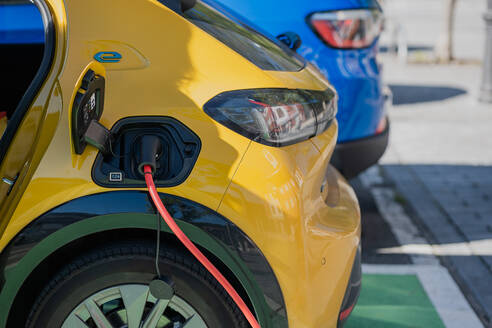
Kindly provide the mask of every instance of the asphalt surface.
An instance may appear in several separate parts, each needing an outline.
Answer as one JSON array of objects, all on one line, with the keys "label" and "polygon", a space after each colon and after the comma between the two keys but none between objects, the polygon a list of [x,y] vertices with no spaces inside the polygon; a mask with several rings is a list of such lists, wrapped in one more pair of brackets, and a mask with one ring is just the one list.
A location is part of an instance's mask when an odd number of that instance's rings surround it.
[{"label": "asphalt surface", "polygon": [[373,197],[369,189],[361,182],[360,178],[355,178],[350,182],[357,195],[361,209],[362,229],[362,262],[369,264],[408,264],[412,263],[410,257],[405,254],[381,254],[378,250],[385,248],[401,246],[388,224],[381,215]]},{"label": "asphalt surface", "polygon": [[431,253],[446,267],[485,327],[492,327],[492,142],[490,135],[492,123],[492,104],[481,104],[477,100],[481,69],[479,65],[460,65],[402,64],[388,57],[384,59],[387,82],[393,90],[394,106],[389,112],[392,128],[389,148],[381,162],[381,170],[385,184],[391,186],[400,196],[400,201],[418,229],[432,247],[428,251],[418,247],[406,247],[408,256]]},{"label": "asphalt surface", "polygon": [[[432,253],[431,248],[421,230],[415,226],[404,206],[403,198],[389,180],[381,175],[382,169],[378,167],[373,167],[355,179],[351,183],[359,199],[362,217],[363,272],[362,287],[360,299],[345,327],[352,328],[405,328],[414,327],[439,328],[443,327],[452,328],[479,328],[483,327],[470,305],[447,270]],[[428,250],[423,254],[414,254],[413,250],[416,246],[420,250]]]},{"label": "asphalt surface", "polygon": [[[457,0],[453,50],[456,61],[448,65],[433,65],[433,53],[442,29],[444,0],[383,0],[387,17],[386,30],[381,39],[381,56],[385,82],[393,92],[393,107],[387,112],[391,123],[389,148],[377,167],[369,174],[364,174],[351,182],[359,198],[362,216],[363,271],[365,271],[361,298],[348,327],[492,327],[492,137],[492,104],[478,103],[478,96],[482,73],[480,63],[484,53],[485,25],[482,18],[487,1]],[[409,51],[397,55],[391,52],[395,44],[405,45]],[[422,287],[431,302],[424,298],[406,303],[405,299],[420,295]],[[435,320],[433,307],[442,321]],[[395,278],[394,273],[406,276]],[[426,317],[421,323],[416,319]]]},{"label": "asphalt surface", "polygon": [[[446,327],[450,328],[467,326],[468,328],[489,327],[487,307],[490,295],[490,275],[488,263],[490,259],[487,249],[488,235],[483,233],[483,229],[488,229],[487,217],[489,192],[492,185],[492,174],[482,168],[461,168],[456,171],[451,167],[403,165],[382,165],[369,170],[351,182],[359,200],[362,218],[363,278],[361,298],[346,327],[424,327],[429,328]],[[454,221],[451,213],[458,213],[455,220],[475,220],[476,229],[467,230],[468,235],[477,239],[480,244],[469,243],[465,233],[461,233],[460,226],[471,226],[466,222]],[[464,206],[469,215],[466,219],[462,214]],[[476,194],[469,193],[471,187]],[[477,177],[483,173],[483,180]],[[419,320],[408,320],[414,317]]]},{"label": "asphalt surface", "polygon": [[388,178],[394,181],[396,187],[406,200],[408,210],[428,239],[434,246],[434,253],[448,269],[485,325],[490,326],[492,311],[492,205],[490,201],[492,190],[492,167],[441,166],[435,165],[408,166],[396,165],[387,165],[382,168]]},{"label": "asphalt surface", "polygon": [[[391,122],[390,145],[378,168],[380,179],[374,183],[364,183],[363,178],[352,181],[361,205],[363,224],[363,261],[366,265],[423,266],[444,268],[469,309],[464,311],[465,305],[455,309],[448,303],[447,310],[438,311],[446,327],[477,326],[477,320],[472,325],[459,321],[461,316],[476,317],[482,321],[478,326],[492,327],[492,140],[492,104],[479,103],[477,99],[482,75],[480,61],[483,55],[484,25],[482,17],[487,1],[473,1],[457,0],[454,53],[458,60],[450,65],[432,65],[433,51],[441,29],[443,0],[386,0],[386,11],[388,18],[386,32],[381,39],[385,81],[393,92],[393,107],[387,111]],[[394,31],[397,41],[408,46],[408,56],[398,58],[389,52]],[[437,292],[447,289],[435,280]],[[432,298],[433,305],[441,302]],[[419,278],[426,279],[425,273]]]}]

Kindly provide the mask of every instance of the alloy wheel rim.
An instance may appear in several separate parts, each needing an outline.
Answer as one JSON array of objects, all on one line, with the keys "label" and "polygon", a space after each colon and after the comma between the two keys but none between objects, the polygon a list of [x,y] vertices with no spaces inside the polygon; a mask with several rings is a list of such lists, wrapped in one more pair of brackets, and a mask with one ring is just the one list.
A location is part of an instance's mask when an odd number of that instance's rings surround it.
[{"label": "alloy wheel rim", "polygon": [[95,293],[79,303],[63,322],[62,328],[207,328],[205,322],[194,308],[182,298],[176,295],[172,296],[171,299],[157,299],[152,296],[147,285],[139,284],[126,284],[108,288]]}]

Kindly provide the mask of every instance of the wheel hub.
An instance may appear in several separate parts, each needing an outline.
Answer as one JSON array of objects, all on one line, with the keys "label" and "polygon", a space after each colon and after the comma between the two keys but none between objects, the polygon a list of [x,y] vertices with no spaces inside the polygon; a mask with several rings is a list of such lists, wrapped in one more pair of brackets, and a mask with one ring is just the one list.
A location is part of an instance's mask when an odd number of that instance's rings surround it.
[{"label": "wheel hub", "polygon": [[177,295],[173,296],[169,299],[157,299],[152,296],[147,285],[137,284],[126,284],[107,288],[88,297],[76,306],[74,310],[68,315],[61,328],[208,328],[201,317],[191,305]]}]

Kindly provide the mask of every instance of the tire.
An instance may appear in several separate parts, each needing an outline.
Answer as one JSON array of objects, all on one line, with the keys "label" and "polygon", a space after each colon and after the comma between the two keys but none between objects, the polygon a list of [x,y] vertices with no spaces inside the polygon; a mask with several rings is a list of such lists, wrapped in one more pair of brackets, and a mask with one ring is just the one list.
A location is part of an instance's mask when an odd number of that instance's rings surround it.
[{"label": "tire", "polygon": [[[116,288],[121,291],[126,286],[147,286],[155,277],[155,246],[143,243],[110,245],[78,257],[57,273],[40,294],[35,302],[25,327],[32,328],[48,327],[52,328],[73,326],[67,322],[74,316],[83,317],[73,311],[88,311],[84,301],[95,299],[98,294],[111,292]],[[169,277],[173,281],[175,294],[166,309],[164,321],[168,317],[173,318],[171,322],[181,322],[192,319],[179,312],[182,307],[175,305],[182,301],[192,308],[194,312],[193,317],[197,314],[209,328],[223,327],[230,328],[234,327],[243,328],[247,327],[246,321],[242,314],[225,291],[207,271],[189,254],[177,249],[161,247],[159,265],[162,276]],[[154,299],[154,303],[147,302],[146,308],[141,320],[144,320],[152,308],[156,304]],[[87,327],[96,327],[91,318],[82,320]],[[122,327],[125,323],[120,323],[112,318],[111,323],[114,327]],[[106,305],[100,305],[102,311]],[[111,314],[104,313],[110,319]],[[124,299],[122,291],[120,299]],[[175,323],[168,326],[173,328]],[[116,300],[112,303],[117,304]]]}]

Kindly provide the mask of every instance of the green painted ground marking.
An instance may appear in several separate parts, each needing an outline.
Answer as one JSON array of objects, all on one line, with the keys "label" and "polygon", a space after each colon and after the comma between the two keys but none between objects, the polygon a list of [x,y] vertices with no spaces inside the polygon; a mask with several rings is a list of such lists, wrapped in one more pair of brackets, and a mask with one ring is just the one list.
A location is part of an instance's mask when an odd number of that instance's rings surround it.
[{"label": "green painted ground marking", "polygon": [[363,274],[361,294],[356,307],[345,326],[347,328],[408,328],[412,327],[425,328],[445,328],[437,312],[423,288],[416,275],[396,275],[374,274]]}]

